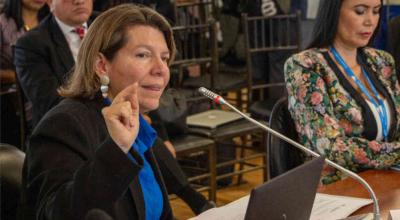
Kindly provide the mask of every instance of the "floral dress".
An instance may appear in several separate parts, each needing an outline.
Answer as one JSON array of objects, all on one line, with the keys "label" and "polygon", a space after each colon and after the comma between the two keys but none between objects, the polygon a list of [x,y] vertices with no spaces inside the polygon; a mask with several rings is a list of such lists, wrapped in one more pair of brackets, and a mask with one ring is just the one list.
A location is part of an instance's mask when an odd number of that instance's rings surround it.
[{"label": "floral dress", "polygon": [[[285,65],[285,77],[288,94],[288,107],[296,126],[300,143],[333,161],[355,172],[359,172],[368,169],[385,169],[400,162],[400,145],[399,138],[400,88],[396,77],[393,58],[386,52],[370,48],[359,49],[357,58],[359,62],[366,70],[372,82],[382,96],[388,101],[392,119],[389,128],[389,138],[387,142],[375,140],[377,132],[377,123],[366,101],[351,85],[329,55],[327,49],[313,48],[294,55],[288,59]],[[323,172],[322,183],[326,184],[339,180],[342,176],[341,172],[327,166]]]}]

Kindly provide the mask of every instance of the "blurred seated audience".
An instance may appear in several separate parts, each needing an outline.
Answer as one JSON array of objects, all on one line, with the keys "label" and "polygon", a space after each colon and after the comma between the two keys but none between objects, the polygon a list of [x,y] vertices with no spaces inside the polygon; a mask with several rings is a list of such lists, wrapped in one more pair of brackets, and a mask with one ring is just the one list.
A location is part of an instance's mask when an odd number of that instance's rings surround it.
[{"label": "blurred seated audience", "polygon": [[23,35],[28,31],[33,28],[37,26],[40,20],[43,16],[44,12],[39,13],[41,10],[44,11],[45,0],[40,0],[36,1],[32,0],[5,0],[4,6],[1,11],[0,16],[0,39],[1,45],[0,74],[2,83],[15,83],[15,69],[13,62],[12,46],[16,43],[17,39]]},{"label": "blurred seated audience", "polygon": [[32,103],[33,108],[32,113],[32,123],[35,127],[44,114],[48,111],[62,99],[57,92],[57,88],[64,83],[74,65],[81,42],[88,26],[91,20],[89,17],[92,13],[92,0],[76,0],[72,1],[58,0],[50,0],[48,3],[51,13],[41,22],[39,26],[19,39],[15,47],[15,62],[17,74],[24,92],[27,97]]},{"label": "blurred seated audience", "polygon": [[[399,137],[400,87],[395,71],[394,61],[391,55],[383,51],[368,47],[377,29],[381,13],[382,0],[325,0],[320,3],[314,33],[314,38],[308,49],[298,54],[293,55],[285,64],[285,76],[289,99],[289,109],[294,120],[299,137],[301,143],[320,154],[353,171],[358,172],[369,169],[387,169],[396,164],[400,164],[400,146]],[[342,174],[332,168],[327,167],[324,172],[322,182],[326,184],[340,179]]]},{"label": "blurred seated audience", "polygon": [[[14,95],[2,96],[5,94],[16,89],[15,85],[16,79],[15,67],[13,61],[12,46],[15,45],[17,39],[23,35],[32,28],[36,27],[40,20],[46,12],[45,6],[45,0],[6,0],[0,14],[0,47],[1,45],[0,64],[1,90],[2,95],[1,106],[1,127],[7,129],[1,129],[1,143],[8,143],[17,146],[22,146],[19,141],[20,133],[18,111],[25,111],[24,107],[19,110],[15,92]],[[31,112],[31,104],[26,102],[26,114]],[[26,118],[28,121],[32,118],[29,113]]]}]

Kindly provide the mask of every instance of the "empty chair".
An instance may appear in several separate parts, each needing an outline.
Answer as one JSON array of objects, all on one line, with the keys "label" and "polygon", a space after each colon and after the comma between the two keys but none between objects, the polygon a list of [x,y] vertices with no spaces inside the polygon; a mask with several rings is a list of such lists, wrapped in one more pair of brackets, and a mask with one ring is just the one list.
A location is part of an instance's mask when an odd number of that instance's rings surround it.
[{"label": "empty chair", "polygon": [[197,91],[198,87],[202,86],[210,88],[214,88],[215,76],[218,70],[218,65],[217,61],[218,57],[217,44],[215,36],[215,21],[211,21],[205,24],[201,24],[181,26],[177,26],[173,27],[177,50],[177,57],[171,65],[171,87],[192,91]]},{"label": "empty chair", "polygon": [[[266,119],[270,117],[271,111],[276,99],[268,99],[264,97],[273,87],[275,94],[279,90],[284,93],[284,86],[283,67],[285,58],[300,49],[300,13],[294,13],[296,14],[270,16],[258,16],[250,17],[246,14],[242,14],[242,23],[245,41],[246,61],[246,67],[248,92],[249,112],[255,117]],[[274,75],[277,79],[271,79],[273,74],[266,69],[264,73],[265,78],[269,78],[269,82],[255,80],[254,76],[253,59],[257,56],[265,56],[271,54],[282,56],[282,71],[279,76]],[[257,100],[255,93],[258,92]],[[277,65],[271,63],[268,65]],[[275,75],[277,70],[275,70]]]},{"label": "empty chair", "polygon": [[214,141],[210,139],[199,136],[193,135],[184,135],[173,138],[171,140],[176,150],[177,157],[179,158],[183,156],[191,157],[206,153],[207,155],[208,167],[206,168],[206,172],[200,173],[199,175],[188,177],[188,181],[192,183],[194,182],[198,182],[198,180],[208,179],[207,185],[202,187],[197,190],[201,191],[208,190],[208,198],[212,201],[216,201],[216,151]]},{"label": "empty chair", "polygon": [[175,22],[174,26],[182,26],[198,24],[204,24],[215,18],[216,9],[215,0],[195,0],[197,1],[192,1],[180,2],[174,1],[174,13],[175,19],[174,17]]},{"label": "empty chair", "polygon": [[[197,89],[198,87],[203,86],[218,92],[228,98],[228,92],[240,93],[241,89],[246,87],[247,80],[244,74],[236,74],[236,68],[234,72],[225,70],[220,71],[219,66],[219,52],[217,36],[219,31],[218,24],[218,12],[215,0],[198,0],[182,3],[175,3],[175,11],[176,21],[174,29],[175,35],[187,35],[186,40],[177,40],[177,44],[186,44],[184,45],[178,45],[178,52],[184,53],[189,51],[192,53],[190,62],[194,61],[193,57],[199,62],[204,64],[200,65],[193,64],[188,67],[183,67],[183,72],[185,71],[192,76],[201,71],[201,77],[191,77],[185,78],[184,86]],[[204,35],[197,34],[195,37],[192,29],[189,37],[187,33],[190,26],[207,25],[211,23],[211,29]],[[237,95],[233,100],[239,107],[241,104],[241,95]],[[177,58],[183,62],[188,62],[188,57],[182,54],[182,58]],[[209,57],[212,61],[205,65],[204,57]],[[185,38],[176,36],[175,39],[183,39]],[[182,75],[182,70],[175,71]],[[208,72],[208,74],[203,73]]]}]

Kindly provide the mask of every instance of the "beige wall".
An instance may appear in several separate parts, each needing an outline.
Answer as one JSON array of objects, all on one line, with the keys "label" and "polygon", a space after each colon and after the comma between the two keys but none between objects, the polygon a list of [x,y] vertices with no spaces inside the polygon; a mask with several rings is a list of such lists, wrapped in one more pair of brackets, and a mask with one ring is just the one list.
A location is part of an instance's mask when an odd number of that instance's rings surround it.
[{"label": "beige wall", "polygon": [[387,0],[385,1],[391,4],[393,4],[400,5],[400,0]]}]

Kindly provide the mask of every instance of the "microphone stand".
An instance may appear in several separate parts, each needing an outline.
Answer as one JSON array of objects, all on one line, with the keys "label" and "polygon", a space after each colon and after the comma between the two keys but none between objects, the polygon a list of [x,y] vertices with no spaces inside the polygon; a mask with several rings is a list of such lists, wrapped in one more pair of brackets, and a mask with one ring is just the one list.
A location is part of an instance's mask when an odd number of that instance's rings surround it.
[{"label": "microphone stand", "polygon": [[[276,136],[293,145],[301,150],[306,152],[310,154],[314,157],[320,157],[319,154],[307,148],[293,140],[272,129],[250,117],[242,112],[225,100],[220,96],[209,90],[201,86],[198,90],[201,94],[211,99],[218,104],[225,105],[240,115],[247,120],[255,124],[264,130]],[[325,158],[325,162],[331,166],[345,173],[353,178],[363,185],[368,191],[373,201],[373,205],[374,207],[373,212],[374,216],[373,220],[380,220],[380,211],[377,198],[374,192],[368,183],[362,178],[357,174],[337,164],[330,160]]]}]

